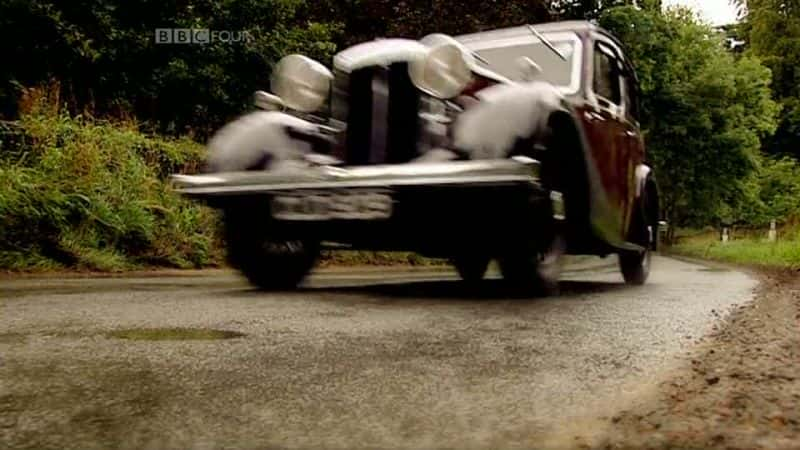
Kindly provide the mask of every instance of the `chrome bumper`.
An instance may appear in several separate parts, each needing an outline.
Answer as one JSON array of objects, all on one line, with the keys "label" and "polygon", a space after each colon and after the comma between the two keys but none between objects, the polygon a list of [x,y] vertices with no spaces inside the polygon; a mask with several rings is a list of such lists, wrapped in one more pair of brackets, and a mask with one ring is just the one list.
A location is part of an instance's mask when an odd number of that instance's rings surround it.
[{"label": "chrome bumper", "polygon": [[192,197],[202,198],[209,197],[267,194],[295,190],[315,190],[361,188],[388,188],[436,186],[529,184],[539,186],[540,162],[529,158],[497,160],[432,162],[352,167],[314,166],[299,163],[268,171],[227,172],[197,175],[172,175],[171,180],[177,192]]}]

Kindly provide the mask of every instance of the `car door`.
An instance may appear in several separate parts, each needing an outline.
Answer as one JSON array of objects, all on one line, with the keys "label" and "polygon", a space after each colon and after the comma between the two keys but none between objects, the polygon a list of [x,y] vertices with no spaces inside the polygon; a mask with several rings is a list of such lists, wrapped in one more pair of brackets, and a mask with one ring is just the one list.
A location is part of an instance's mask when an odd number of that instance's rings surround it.
[{"label": "car door", "polygon": [[624,239],[625,226],[627,220],[626,207],[628,191],[627,142],[624,125],[623,91],[621,74],[623,66],[619,51],[610,43],[599,39],[594,41],[594,45],[591,58],[591,81],[587,87],[587,101],[582,115],[585,129],[590,141],[591,150],[603,187],[609,210],[606,217],[613,222],[606,225],[613,226],[613,234],[616,239]]},{"label": "car door", "polygon": [[636,169],[639,165],[644,163],[645,153],[644,141],[640,130],[639,113],[638,83],[631,67],[626,65],[622,74],[623,94],[623,106],[624,112],[622,119],[626,160],[626,176],[627,184],[624,210],[626,230],[630,227],[631,218],[636,200]]}]

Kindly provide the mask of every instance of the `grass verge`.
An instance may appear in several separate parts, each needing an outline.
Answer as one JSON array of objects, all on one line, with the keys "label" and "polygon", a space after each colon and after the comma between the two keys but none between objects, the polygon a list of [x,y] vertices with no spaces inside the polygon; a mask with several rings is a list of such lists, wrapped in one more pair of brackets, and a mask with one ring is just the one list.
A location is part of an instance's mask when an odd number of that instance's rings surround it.
[{"label": "grass verge", "polygon": [[751,266],[796,269],[800,269],[800,231],[794,230],[779,234],[779,240],[770,243],[766,238],[753,236],[743,236],[724,243],[720,241],[717,233],[710,233],[692,236],[681,239],[678,244],[670,248],[670,252],[679,255],[713,260]]}]

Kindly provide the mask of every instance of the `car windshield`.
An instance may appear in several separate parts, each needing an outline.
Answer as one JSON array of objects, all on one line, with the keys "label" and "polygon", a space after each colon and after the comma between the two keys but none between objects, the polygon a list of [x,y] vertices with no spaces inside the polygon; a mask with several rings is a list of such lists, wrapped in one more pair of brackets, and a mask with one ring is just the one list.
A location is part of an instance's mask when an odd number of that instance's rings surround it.
[{"label": "car windshield", "polygon": [[543,70],[539,78],[559,86],[568,86],[572,85],[573,69],[573,62],[575,55],[575,42],[571,40],[552,41],[554,46],[567,60],[562,59],[544,44],[540,42],[518,44],[507,46],[480,49],[475,52],[488,62],[488,68],[510,79],[518,81],[523,79],[523,70],[519,62],[520,58],[527,57],[537,63]]}]

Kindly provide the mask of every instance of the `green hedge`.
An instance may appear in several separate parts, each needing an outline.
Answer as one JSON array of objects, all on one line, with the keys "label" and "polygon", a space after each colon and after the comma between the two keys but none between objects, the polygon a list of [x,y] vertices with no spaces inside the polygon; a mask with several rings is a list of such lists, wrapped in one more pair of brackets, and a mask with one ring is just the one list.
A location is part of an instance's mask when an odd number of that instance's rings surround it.
[{"label": "green hedge", "polygon": [[170,190],[165,178],[172,172],[196,170],[201,160],[203,147],[188,139],[172,140],[141,134],[135,124],[114,124],[83,117],[71,117],[50,111],[45,107],[35,107],[17,121],[3,123],[0,129],[0,268],[21,270],[64,267],[97,270],[118,270],[151,265],[178,267],[199,267],[220,262],[220,254],[216,240],[216,216],[212,211],[182,199]]}]

